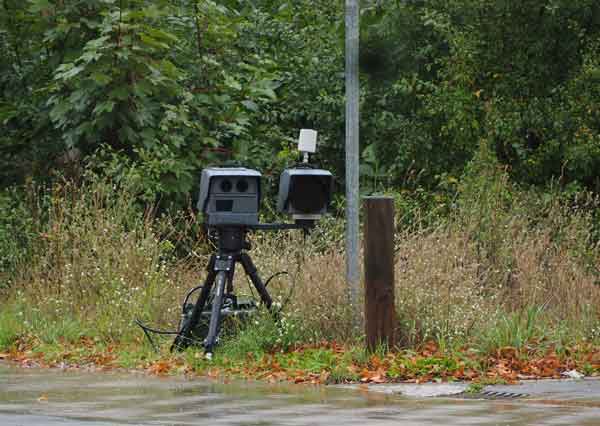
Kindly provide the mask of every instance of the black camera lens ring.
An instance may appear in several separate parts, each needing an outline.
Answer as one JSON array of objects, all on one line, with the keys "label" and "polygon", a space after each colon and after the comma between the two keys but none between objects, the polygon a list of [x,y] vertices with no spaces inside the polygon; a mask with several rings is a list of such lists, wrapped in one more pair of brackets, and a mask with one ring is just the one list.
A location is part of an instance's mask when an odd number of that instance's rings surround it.
[{"label": "black camera lens ring", "polygon": [[243,193],[247,192],[249,188],[249,184],[247,180],[245,179],[239,179],[236,183],[236,190],[241,193]]},{"label": "black camera lens ring", "polygon": [[227,193],[231,192],[233,185],[230,179],[225,179],[221,181],[219,186],[222,192]]}]

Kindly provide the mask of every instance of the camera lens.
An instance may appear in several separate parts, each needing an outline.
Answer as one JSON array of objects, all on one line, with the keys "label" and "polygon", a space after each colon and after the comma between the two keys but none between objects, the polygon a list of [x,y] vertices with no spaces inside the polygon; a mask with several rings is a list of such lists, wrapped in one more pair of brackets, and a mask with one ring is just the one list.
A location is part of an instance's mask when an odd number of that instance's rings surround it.
[{"label": "camera lens", "polygon": [[238,192],[243,193],[247,191],[249,187],[248,181],[244,179],[239,179],[236,184],[236,188]]},{"label": "camera lens", "polygon": [[303,214],[316,214],[326,207],[329,202],[329,192],[328,188],[329,184],[329,180],[316,176],[297,176],[292,181],[289,193],[289,200],[294,209]]},{"label": "camera lens", "polygon": [[227,179],[225,180],[223,180],[220,184],[220,188],[222,192],[226,192],[226,193],[231,191],[233,186],[231,181]]}]

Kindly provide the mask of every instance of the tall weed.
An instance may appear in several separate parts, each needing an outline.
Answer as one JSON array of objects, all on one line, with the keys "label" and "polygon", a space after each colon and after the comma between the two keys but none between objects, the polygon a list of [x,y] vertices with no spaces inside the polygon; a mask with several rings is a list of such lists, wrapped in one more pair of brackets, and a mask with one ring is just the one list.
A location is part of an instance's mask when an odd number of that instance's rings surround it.
[{"label": "tall weed", "polygon": [[[600,267],[595,217],[596,199],[587,195],[568,196],[557,190],[540,191],[519,189],[509,182],[507,170],[499,166],[484,145],[458,186],[456,197],[444,197],[444,204],[451,212],[438,220],[419,220],[417,226],[406,225],[407,216],[399,219],[396,253],[396,288],[397,326],[401,345],[412,346],[434,339],[452,345],[475,343],[490,350],[500,345],[524,345],[532,341],[543,341],[564,345],[582,339],[600,339],[600,288],[597,284]],[[84,333],[108,340],[141,339],[141,333],[132,323],[136,317],[165,329],[177,327],[183,294],[203,280],[211,246],[198,233],[198,222],[167,214],[157,217],[152,208],[141,208],[134,185],[89,178],[82,186],[63,182],[44,195],[46,210],[29,213],[30,218],[45,218],[34,223],[39,235],[29,243],[30,262],[16,269],[9,289],[2,294],[1,312],[12,312],[3,318],[20,315],[15,327],[6,328],[4,341],[21,332],[45,333],[44,340],[54,340],[61,336],[73,339]],[[323,339],[351,342],[362,336],[362,329],[355,327],[362,315],[362,306],[349,305],[343,245],[343,221],[327,217],[308,237],[297,231],[250,234],[253,249],[249,252],[282,314],[293,327],[281,335],[281,328],[261,317],[257,326],[246,328],[226,344],[229,351],[260,351]],[[242,271],[238,270],[234,283],[237,294],[257,298]],[[542,309],[533,322],[522,323],[534,309]],[[21,308],[14,312],[6,308],[14,302]],[[420,216],[411,203],[410,215]]]},{"label": "tall weed", "polygon": [[118,339],[131,334],[133,317],[157,320],[164,319],[165,312],[163,308],[166,300],[174,301],[171,290],[181,268],[173,269],[172,244],[160,236],[160,222],[154,218],[151,211],[141,211],[136,201],[134,192],[127,188],[99,180],[76,188],[71,182],[54,186],[50,198],[50,207],[47,220],[42,226],[42,235],[33,248],[35,254],[27,267],[23,267],[15,278],[14,289],[32,309],[28,309],[31,324],[34,328],[41,318],[54,326],[73,328],[62,320],[66,318],[86,329],[93,330],[107,338]]}]

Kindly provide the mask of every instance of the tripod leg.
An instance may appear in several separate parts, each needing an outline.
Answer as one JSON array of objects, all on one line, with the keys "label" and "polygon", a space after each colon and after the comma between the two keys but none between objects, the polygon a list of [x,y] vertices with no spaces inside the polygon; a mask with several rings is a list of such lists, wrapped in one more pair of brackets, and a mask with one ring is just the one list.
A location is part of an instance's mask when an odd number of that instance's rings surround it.
[{"label": "tripod leg", "polygon": [[213,348],[215,345],[220,330],[221,316],[221,311],[228,278],[228,273],[222,270],[217,273],[215,284],[215,288],[214,297],[212,303],[212,307],[208,334],[204,343],[205,349],[205,355],[208,359],[212,358]]},{"label": "tripod leg", "polygon": [[227,281],[227,293],[232,294],[233,294],[234,289],[233,288],[233,279],[235,271],[235,261],[231,263],[231,269],[229,272]]},{"label": "tripod leg", "polygon": [[215,280],[217,274],[214,267],[216,259],[216,255],[212,255],[207,268],[208,273],[201,291],[193,310],[189,321],[183,324],[170,349],[171,353],[176,349],[183,350],[189,346],[192,341],[192,332],[199,322],[202,312],[210,294],[211,289]]},{"label": "tripod leg", "polygon": [[250,257],[247,253],[242,253],[240,257],[240,261],[246,273],[250,278],[253,284],[260,296],[262,301],[267,308],[270,309],[272,305],[272,300],[268,292],[266,287],[258,275],[257,270]]}]

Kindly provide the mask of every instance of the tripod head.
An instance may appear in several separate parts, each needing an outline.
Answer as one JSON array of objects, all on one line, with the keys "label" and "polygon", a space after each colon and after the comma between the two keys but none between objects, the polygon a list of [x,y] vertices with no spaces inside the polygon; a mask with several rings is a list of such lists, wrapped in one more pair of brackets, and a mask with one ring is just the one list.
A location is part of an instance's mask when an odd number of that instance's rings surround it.
[{"label": "tripod head", "polygon": [[224,226],[208,227],[208,235],[210,240],[214,242],[217,247],[219,252],[238,252],[244,250],[251,250],[251,245],[247,238],[247,233],[251,231],[272,231],[295,230],[295,229],[302,230],[307,234],[315,225],[314,220],[297,220],[293,223],[260,223],[250,226]]}]

